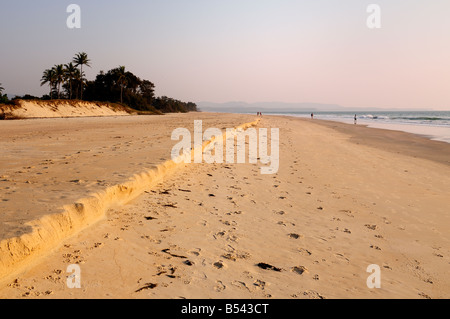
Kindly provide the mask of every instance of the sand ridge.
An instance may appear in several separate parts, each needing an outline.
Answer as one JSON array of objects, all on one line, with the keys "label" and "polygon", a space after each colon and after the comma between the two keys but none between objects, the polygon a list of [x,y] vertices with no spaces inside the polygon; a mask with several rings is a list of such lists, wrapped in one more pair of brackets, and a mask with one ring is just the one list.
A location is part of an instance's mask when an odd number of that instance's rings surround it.
[{"label": "sand ridge", "polygon": [[[104,217],[105,213],[110,207],[123,205],[140,195],[143,191],[156,183],[172,170],[174,170],[178,162],[177,160],[168,160],[153,169],[143,173],[135,175],[130,181],[117,185],[108,188],[104,191],[92,194],[89,198],[80,199],[74,204],[64,206],[62,213],[45,215],[41,218],[24,224],[32,229],[21,236],[2,240],[0,243],[0,278],[8,276],[18,271],[50,251],[60,243],[62,239],[69,237],[86,227],[95,223]],[[235,128],[235,130],[248,128],[257,124],[259,120],[252,122],[243,124]],[[206,141],[199,148],[205,149],[212,141]]]}]

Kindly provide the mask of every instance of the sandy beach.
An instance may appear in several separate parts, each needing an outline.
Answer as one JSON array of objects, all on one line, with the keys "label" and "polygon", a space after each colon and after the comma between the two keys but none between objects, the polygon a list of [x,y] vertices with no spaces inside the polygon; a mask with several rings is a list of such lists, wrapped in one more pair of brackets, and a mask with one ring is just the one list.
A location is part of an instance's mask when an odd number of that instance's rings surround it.
[{"label": "sandy beach", "polygon": [[[0,298],[293,298],[448,298],[450,294],[450,236],[448,232],[450,228],[450,145],[410,134],[331,122],[276,116],[264,116],[256,128],[280,128],[280,166],[277,175],[261,175],[259,164],[181,164],[169,170],[130,202],[109,207],[105,215],[77,230],[18,266],[15,272],[8,269],[0,283]],[[1,148],[6,151],[0,159],[0,240],[23,236],[30,232],[34,221],[51,214],[61,213],[64,207],[112,186],[124,183],[137,174],[153,169],[170,158],[170,152],[175,142],[170,137],[172,131],[180,126],[193,130],[194,120],[203,120],[203,127],[231,128],[257,120],[255,115],[191,113],[160,116],[137,116],[71,119],[48,119],[0,122]],[[81,270],[81,289],[67,288],[67,266],[77,263]],[[367,266],[375,264],[381,267],[381,289],[369,289]]]}]

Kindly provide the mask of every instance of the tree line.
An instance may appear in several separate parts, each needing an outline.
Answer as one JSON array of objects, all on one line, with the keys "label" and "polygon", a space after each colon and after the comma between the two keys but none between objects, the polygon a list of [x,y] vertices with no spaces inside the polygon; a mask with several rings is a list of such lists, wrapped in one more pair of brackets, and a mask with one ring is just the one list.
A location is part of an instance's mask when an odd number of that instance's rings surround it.
[{"label": "tree line", "polygon": [[9,102],[8,98],[6,94],[4,96],[3,93],[4,89],[1,85],[3,84],[1,82],[0,84],[0,104],[4,104]]},{"label": "tree line", "polygon": [[[120,66],[105,72],[101,70],[94,80],[90,81],[86,79],[84,69],[91,66],[91,61],[85,52],[80,52],[73,57],[72,61],[66,64],[58,64],[44,71],[40,82],[41,86],[48,86],[49,90],[49,94],[42,97],[43,100],[62,99],[93,101],[116,103],[120,103],[134,109],[141,111],[149,111],[153,112],[157,111],[165,113],[178,112],[186,112],[197,111],[197,107],[195,103],[189,102],[184,102],[171,98],[165,96],[161,97],[155,97],[154,91],[156,86],[149,80],[141,79],[132,73],[126,70],[126,66]],[[26,94],[22,99],[39,99]],[[3,90],[0,86],[0,98]],[[7,102],[7,98],[5,94],[6,99],[3,103]]]},{"label": "tree line", "polygon": [[86,82],[85,75],[83,71],[83,66],[91,66],[87,55],[85,52],[76,54],[71,63],[65,64],[58,64],[44,71],[41,80],[41,86],[48,85],[50,89],[49,96],[51,100],[55,96],[59,99],[61,99],[61,86],[64,88],[63,97],[69,99],[83,99],[83,87]]}]

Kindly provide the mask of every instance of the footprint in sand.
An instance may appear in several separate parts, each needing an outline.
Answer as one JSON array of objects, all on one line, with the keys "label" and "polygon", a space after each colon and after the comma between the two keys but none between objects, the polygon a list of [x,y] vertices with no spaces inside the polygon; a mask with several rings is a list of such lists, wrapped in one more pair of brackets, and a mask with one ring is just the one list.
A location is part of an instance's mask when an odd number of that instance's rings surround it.
[{"label": "footprint in sand", "polygon": [[61,274],[64,272],[61,270],[57,269],[53,271],[53,273],[43,278],[54,283],[58,283],[62,282],[62,279]]},{"label": "footprint in sand", "polygon": [[242,211],[236,211],[227,213],[225,214],[229,216],[232,215],[241,215],[242,213]]},{"label": "footprint in sand", "polygon": [[266,263],[258,263],[256,266],[264,270],[269,270],[277,272],[281,272],[282,270],[282,269]]},{"label": "footprint in sand", "polygon": [[90,250],[102,247],[104,244],[100,242],[96,243],[95,243],[93,247],[89,248]]},{"label": "footprint in sand", "polygon": [[233,281],[231,284],[236,287],[247,290],[247,291],[251,291],[250,290],[246,283],[241,281]]},{"label": "footprint in sand", "polygon": [[345,261],[349,262],[350,260],[342,254],[338,253],[335,253],[335,257],[339,259],[345,260]]},{"label": "footprint in sand", "polygon": [[136,290],[135,293],[138,293],[145,290],[157,288],[156,287],[159,285],[151,283],[148,283],[146,284],[142,287]]},{"label": "footprint in sand", "polygon": [[442,254],[438,253],[437,254],[436,252],[432,254],[437,257],[442,258],[444,257]]},{"label": "footprint in sand", "polygon": [[187,259],[187,257],[182,255],[175,254],[170,252],[170,249],[164,249],[160,251],[164,252],[163,253],[167,254],[172,257],[177,258],[183,259]]},{"label": "footprint in sand", "polygon": [[308,290],[300,294],[300,296],[296,294],[294,295],[292,295],[292,297],[296,298],[300,298],[317,299],[324,299],[326,298],[317,292],[312,290]]},{"label": "footprint in sand", "polygon": [[187,253],[194,255],[195,256],[199,256],[201,251],[201,250],[199,247],[198,249],[192,250]]},{"label": "footprint in sand", "polygon": [[233,221],[230,222],[230,221],[219,220],[221,221],[218,221],[227,226],[237,226],[237,222]]},{"label": "footprint in sand", "polygon": [[226,231],[220,231],[214,234],[213,235],[214,239],[216,239],[224,237],[226,233]]},{"label": "footprint in sand", "polygon": [[346,215],[353,218],[354,216],[351,210],[340,210],[339,212],[345,213]]},{"label": "footprint in sand", "polygon": [[298,252],[305,256],[310,256],[313,254],[310,251],[304,248],[300,248],[299,247]]},{"label": "footprint in sand", "polygon": [[80,252],[78,251],[74,252],[75,253],[66,253],[61,256],[65,259],[63,261],[64,263],[75,264],[82,264],[86,262],[84,260],[78,253]]},{"label": "footprint in sand", "polygon": [[237,242],[239,239],[240,238],[234,235],[229,235],[226,240],[230,242]]},{"label": "footprint in sand", "polygon": [[217,269],[222,269],[226,266],[225,265],[222,261],[217,261],[219,262],[216,262],[212,265]]},{"label": "footprint in sand", "polygon": [[431,297],[426,294],[422,292],[418,293],[419,296],[425,299],[433,299]]},{"label": "footprint in sand", "polygon": [[159,265],[157,268],[157,272],[156,276],[167,275],[165,276],[173,279],[175,278],[179,278],[179,276],[176,276],[175,273],[177,269],[177,268],[172,265],[167,265],[169,266],[163,265]]},{"label": "footprint in sand", "polygon": [[[345,228],[345,229],[341,231],[345,233],[351,234],[351,231],[349,229]],[[336,230],[338,231],[341,229],[338,227],[336,227]]]},{"label": "footprint in sand", "polygon": [[291,268],[291,271],[297,274],[302,275],[305,273],[308,273],[308,271],[306,267],[302,266],[296,266]]},{"label": "footprint in sand", "polygon": [[245,252],[237,251],[233,249],[229,252],[225,254],[222,255],[222,257],[228,260],[235,261],[236,261],[239,259],[247,259],[251,257],[251,256],[249,253]]},{"label": "footprint in sand", "polygon": [[217,292],[221,292],[226,289],[226,287],[223,283],[222,281],[216,281],[216,285],[214,286],[214,290]]},{"label": "footprint in sand", "polygon": [[377,225],[374,225],[366,224],[365,227],[371,230],[377,230]]},{"label": "footprint in sand", "polygon": [[253,285],[258,288],[262,290],[264,290],[266,286],[266,282],[265,282],[261,280],[257,279],[258,280],[254,281]]}]

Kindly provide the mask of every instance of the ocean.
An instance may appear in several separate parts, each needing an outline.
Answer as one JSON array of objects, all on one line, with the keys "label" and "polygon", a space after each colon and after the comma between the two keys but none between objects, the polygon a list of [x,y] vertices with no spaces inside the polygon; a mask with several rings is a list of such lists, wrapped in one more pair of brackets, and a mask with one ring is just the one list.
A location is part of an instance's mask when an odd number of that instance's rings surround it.
[{"label": "ocean", "polygon": [[[375,112],[318,112],[314,113],[314,118],[316,119],[337,121],[352,124],[354,123],[354,117],[356,113],[358,124],[366,125],[370,127],[408,132],[424,136],[431,139],[450,143],[450,111],[424,111],[382,112],[379,111]],[[266,112],[267,115],[283,115],[310,118],[312,112]]]}]

